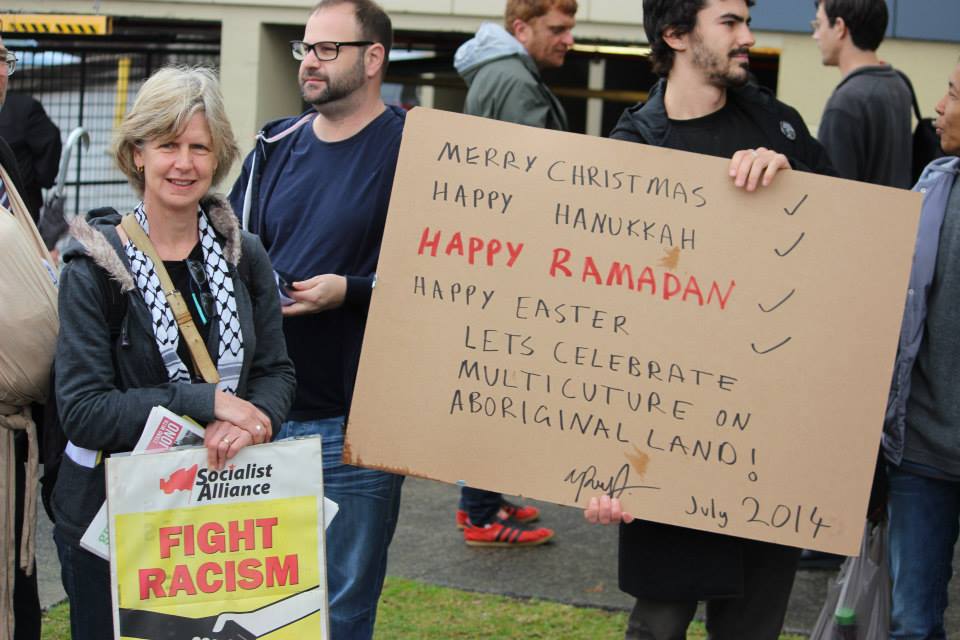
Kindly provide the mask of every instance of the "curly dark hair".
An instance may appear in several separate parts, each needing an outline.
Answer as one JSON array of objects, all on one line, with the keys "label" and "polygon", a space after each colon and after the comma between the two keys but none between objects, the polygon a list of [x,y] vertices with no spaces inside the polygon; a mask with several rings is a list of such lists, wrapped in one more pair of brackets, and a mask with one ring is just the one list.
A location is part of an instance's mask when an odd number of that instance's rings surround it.
[{"label": "curly dark hair", "polygon": [[[666,76],[672,68],[676,52],[663,40],[663,33],[668,28],[672,28],[679,37],[692,32],[696,26],[698,13],[704,8],[707,0],[643,0],[643,17],[645,30],[651,50],[650,56],[654,72],[661,76]],[[747,6],[752,7],[755,0],[746,0]]]}]

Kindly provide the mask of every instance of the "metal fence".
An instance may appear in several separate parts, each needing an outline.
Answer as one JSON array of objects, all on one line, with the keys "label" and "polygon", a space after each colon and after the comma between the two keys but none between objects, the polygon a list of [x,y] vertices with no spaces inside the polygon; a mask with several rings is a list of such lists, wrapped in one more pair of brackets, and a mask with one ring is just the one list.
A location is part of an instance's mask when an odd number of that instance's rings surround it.
[{"label": "metal fence", "polygon": [[92,208],[110,206],[122,211],[136,205],[136,197],[115,165],[111,151],[113,131],[133,102],[137,91],[154,70],[169,64],[186,64],[219,67],[219,51],[216,46],[150,45],[132,43],[73,41],[55,43],[5,38],[5,45],[19,57],[16,74],[10,78],[9,91],[29,94],[41,102],[52,121],[59,127],[64,142],[73,128],[83,127],[91,137],[89,149],[74,148],[67,176],[58,177],[67,185],[67,213],[72,214],[84,213]]}]

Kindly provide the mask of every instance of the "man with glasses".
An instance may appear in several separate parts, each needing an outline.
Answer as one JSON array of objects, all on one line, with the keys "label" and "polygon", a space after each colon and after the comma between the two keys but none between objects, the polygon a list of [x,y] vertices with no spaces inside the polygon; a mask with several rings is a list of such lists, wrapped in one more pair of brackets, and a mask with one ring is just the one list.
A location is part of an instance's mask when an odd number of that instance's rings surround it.
[{"label": "man with glasses", "polygon": [[323,0],[316,5],[307,22],[303,39],[291,42],[293,58],[300,61],[299,80],[304,101],[314,106],[307,114],[267,124],[229,197],[236,211],[241,212],[244,227],[260,235],[275,268],[284,305],[284,330],[289,352],[296,366],[298,386],[292,410],[277,438],[319,434],[323,437],[325,495],[341,506],[326,535],[327,569],[332,637],[341,640],[372,638],[377,604],[386,569],[387,549],[397,522],[402,476],[342,464],[343,430],[351,399],[405,116],[404,110],[385,106],[379,94],[392,42],[391,20],[373,0]]},{"label": "man with glasses", "polygon": [[[36,573],[32,570],[29,575],[20,567],[21,555],[21,538],[24,520],[27,515],[24,510],[25,484],[25,466],[27,459],[27,439],[25,431],[15,431],[13,438],[13,462],[15,477],[13,487],[7,487],[14,492],[14,541],[0,535],[3,541],[13,545],[15,568],[12,582],[13,640],[39,640],[41,611],[39,603]],[[23,186],[15,156],[5,140],[0,136],[0,163],[11,181],[5,181],[0,175],[0,215],[12,215],[11,192],[22,193]],[[4,45],[0,36],[0,111],[4,107],[9,76],[15,71],[17,59]],[[3,585],[0,589],[0,597],[10,598],[9,586]],[[1,566],[0,571],[4,573],[3,581],[7,581],[8,566]],[[0,604],[1,609],[9,610],[11,601]],[[8,620],[0,619],[0,625],[8,625]],[[6,503],[8,498],[4,495],[3,499]],[[3,339],[12,339],[8,335]],[[0,277],[7,275],[0,273]],[[0,436],[7,437],[7,433]]]},{"label": "man with glasses", "polygon": [[37,217],[43,204],[42,189],[53,187],[57,176],[62,147],[60,130],[50,119],[39,101],[27,94],[10,93],[7,97],[0,115],[0,135],[9,145],[18,161],[24,189],[19,192],[32,216]]}]

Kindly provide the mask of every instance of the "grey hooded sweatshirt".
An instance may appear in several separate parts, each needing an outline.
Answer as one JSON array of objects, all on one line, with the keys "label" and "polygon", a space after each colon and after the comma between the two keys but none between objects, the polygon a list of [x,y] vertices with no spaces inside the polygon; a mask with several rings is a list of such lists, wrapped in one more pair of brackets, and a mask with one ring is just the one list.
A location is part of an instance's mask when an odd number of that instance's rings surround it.
[{"label": "grey hooded sweatshirt", "polygon": [[492,23],[484,23],[473,38],[462,45],[455,54],[454,66],[468,85],[468,92],[463,113],[509,122],[563,131],[569,130],[566,114],[560,102],[541,79],[536,64],[520,42],[499,25]]}]

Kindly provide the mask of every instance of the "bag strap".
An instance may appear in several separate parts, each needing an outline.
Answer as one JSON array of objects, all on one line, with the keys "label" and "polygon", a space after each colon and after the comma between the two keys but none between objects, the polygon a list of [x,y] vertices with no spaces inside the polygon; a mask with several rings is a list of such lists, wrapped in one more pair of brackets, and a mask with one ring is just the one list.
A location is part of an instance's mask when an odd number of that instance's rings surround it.
[{"label": "bag strap", "polygon": [[180,292],[176,289],[152,243],[135,217],[130,213],[122,218],[121,225],[129,238],[153,263],[165,296],[188,347],[195,366],[206,383],[217,384],[220,380],[220,376],[212,361],[206,346],[195,325],[191,314]]},{"label": "bag strap", "polygon": [[901,71],[895,69],[895,71],[905,83],[910,93],[911,97],[913,110],[919,124],[923,119],[916,94],[913,86],[908,76]]}]

